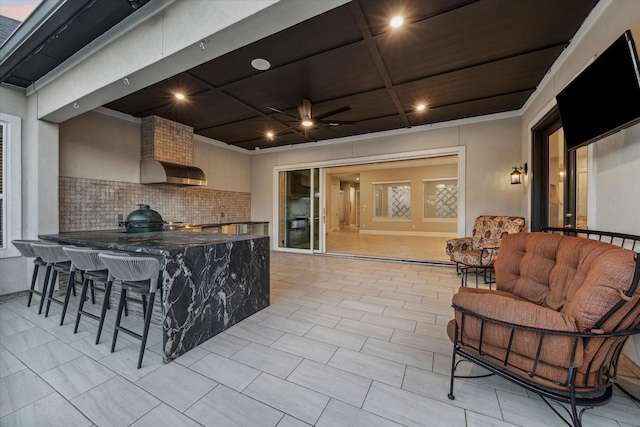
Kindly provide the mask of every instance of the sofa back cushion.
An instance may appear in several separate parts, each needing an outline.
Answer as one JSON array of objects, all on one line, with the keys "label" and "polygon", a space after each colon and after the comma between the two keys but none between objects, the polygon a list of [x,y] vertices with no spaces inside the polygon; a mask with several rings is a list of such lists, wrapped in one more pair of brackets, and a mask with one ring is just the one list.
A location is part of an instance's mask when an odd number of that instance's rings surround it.
[{"label": "sofa back cushion", "polygon": [[525,223],[524,218],[519,217],[501,216],[480,216],[475,220],[472,238],[472,250],[480,250],[484,248],[500,247],[503,237],[509,234],[521,232],[524,228]]},{"label": "sofa back cushion", "polygon": [[556,253],[562,237],[558,235],[535,233],[520,233],[507,236],[503,239],[500,252],[495,264],[496,284],[497,289],[513,293],[518,296],[534,303],[543,305],[549,292],[549,280],[552,271],[556,264]]},{"label": "sofa back cushion", "polygon": [[558,311],[573,317],[579,330],[587,330],[613,306],[612,301],[619,300],[618,288],[628,289],[632,279],[634,267],[633,252],[610,244],[580,237],[563,236],[544,233],[520,233],[507,236],[503,240],[500,252],[495,264],[497,289],[509,292],[527,300]]}]

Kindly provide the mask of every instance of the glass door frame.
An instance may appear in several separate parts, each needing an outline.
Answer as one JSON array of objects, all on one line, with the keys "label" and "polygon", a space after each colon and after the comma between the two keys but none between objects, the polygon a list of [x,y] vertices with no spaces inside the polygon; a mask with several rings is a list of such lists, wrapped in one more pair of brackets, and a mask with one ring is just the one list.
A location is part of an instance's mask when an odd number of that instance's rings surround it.
[{"label": "glass door frame", "polygon": [[[531,231],[540,231],[541,227],[549,225],[549,137],[562,127],[560,116],[557,106],[553,106],[541,120],[532,127],[532,149],[531,156],[532,164],[530,226]],[[563,206],[564,226],[568,225],[572,228],[576,228],[577,214],[577,181],[578,177],[576,149],[565,153],[564,163],[565,167],[565,180]],[[587,227],[593,227],[594,215],[593,216],[594,204],[595,172],[593,168],[594,153],[593,144],[588,146],[587,161]]]},{"label": "glass door frame", "polygon": [[[299,165],[282,168],[274,168],[274,208],[273,212],[274,224],[272,228],[274,239],[273,237],[272,249],[285,252],[302,253],[324,253],[325,200],[324,187],[325,183],[324,172],[324,168],[315,167],[304,165]],[[280,234],[280,223],[281,219],[280,204],[280,174],[299,170],[309,170],[309,177],[310,181],[309,192],[309,248],[293,248],[280,246],[280,241],[286,238],[286,229],[282,237]],[[318,210],[319,216],[318,225],[316,225],[315,216],[315,204],[319,203]],[[317,245],[314,237],[319,230]],[[319,193],[319,197],[315,197],[315,191],[317,187]],[[286,227],[287,218],[284,218],[285,226]],[[286,183],[284,190],[286,193]]]},{"label": "glass door frame", "polygon": [[[326,213],[326,167],[347,166],[361,164],[378,163],[454,155],[458,156],[458,166],[459,206],[466,207],[466,193],[465,189],[466,173],[466,146],[454,146],[449,147],[400,153],[394,153],[361,157],[355,157],[336,160],[329,160],[307,163],[273,166],[272,203],[272,229],[271,249],[277,251],[301,253],[326,253],[325,239],[327,222]],[[279,177],[281,172],[317,168],[319,172],[320,186],[320,221],[319,246],[317,250],[307,249],[283,248],[279,246],[279,241],[282,237],[279,230],[279,200],[280,196]],[[458,237],[464,237],[466,233],[466,209],[459,209],[457,231]]]}]

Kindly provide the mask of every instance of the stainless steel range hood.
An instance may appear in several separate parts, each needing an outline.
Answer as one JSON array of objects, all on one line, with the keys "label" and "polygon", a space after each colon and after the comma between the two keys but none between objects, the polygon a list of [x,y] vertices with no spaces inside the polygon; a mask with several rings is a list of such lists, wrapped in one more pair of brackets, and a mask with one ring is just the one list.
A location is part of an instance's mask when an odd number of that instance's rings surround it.
[{"label": "stainless steel range hood", "polygon": [[141,160],[140,181],[143,184],[167,184],[179,186],[198,186],[207,185],[207,180],[202,170],[194,166],[190,166],[171,163],[155,160]]}]

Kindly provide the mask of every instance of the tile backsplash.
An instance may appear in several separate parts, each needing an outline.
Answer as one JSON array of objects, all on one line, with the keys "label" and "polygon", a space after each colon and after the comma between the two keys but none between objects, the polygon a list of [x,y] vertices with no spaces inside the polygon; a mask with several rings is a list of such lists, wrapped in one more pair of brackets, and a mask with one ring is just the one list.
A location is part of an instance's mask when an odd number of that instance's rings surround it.
[{"label": "tile backsplash", "polygon": [[184,165],[193,165],[193,144],[194,146],[193,128],[189,126],[156,116],[150,116],[142,119],[141,126],[141,160],[149,160],[153,159],[166,162]]},{"label": "tile backsplash", "polygon": [[222,191],[193,187],[178,187],[163,185],[147,185],[132,183],[60,176],[59,181],[59,199],[60,219],[59,232],[114,229],[118,227],[118,214],[123,214],[124,218],[142,203],[149,204],[150,208],[159,212],[164,221],[178,221],[190,223],[217,223],[219,208],[223,207],[225,214],[223,222],[234,221],[251,221],[251,195],[247,192]]}]

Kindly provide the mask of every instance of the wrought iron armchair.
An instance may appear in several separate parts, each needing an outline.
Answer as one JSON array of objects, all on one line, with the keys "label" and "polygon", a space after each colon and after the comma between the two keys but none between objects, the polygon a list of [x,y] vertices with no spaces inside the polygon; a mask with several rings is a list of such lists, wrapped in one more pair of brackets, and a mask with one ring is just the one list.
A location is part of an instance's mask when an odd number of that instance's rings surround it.
[{"label": "wrought iron armchair", "polygon": [[478,283],[477,272],[482,271],[485,283],[493,283],[492,271],[494,263],[497,257],[502,238],[506,235],[523,231],[525,224],[524,218],[508,216],[479,216],[475,221],[472,236],[448,240],[446,244],[446,252],[456,264],[456,271],[461,275],[461,287],[466,285],[469,270],[474,270],[476,274],[476,288]]}]

